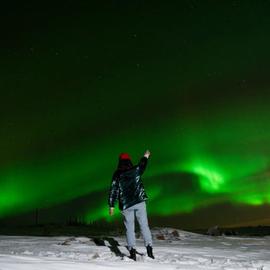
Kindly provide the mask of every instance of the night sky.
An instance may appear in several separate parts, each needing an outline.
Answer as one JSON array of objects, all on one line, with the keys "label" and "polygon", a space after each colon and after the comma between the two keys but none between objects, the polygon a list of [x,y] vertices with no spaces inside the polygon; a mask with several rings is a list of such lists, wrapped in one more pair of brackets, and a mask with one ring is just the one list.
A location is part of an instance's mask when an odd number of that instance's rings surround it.
[{"label": "night sky", "polygon": [[88,1],[70,0],[51,3],[43,1],[10,1],[1,7],[0,78],[1,99],[0,160],[0,224],[33,222],[32,214],[39,208],[41,221],[64,221],[72,216],[87,222],[105,219],[112,222],[123,219],[119,211],[111,218],[108,213],[107,197],[113,173],[117,166],[119,152],[129,152],[135,165],[149,148],[151,154],[147,168],[142,179],[149,198],[147,205],[149,224],[170,225],[189,228],[201,228],[218,224],[222,226],[270,224],[270,65],[270,0],[250,1],[246,0],[210,1],[187,0],[179,1]]}]

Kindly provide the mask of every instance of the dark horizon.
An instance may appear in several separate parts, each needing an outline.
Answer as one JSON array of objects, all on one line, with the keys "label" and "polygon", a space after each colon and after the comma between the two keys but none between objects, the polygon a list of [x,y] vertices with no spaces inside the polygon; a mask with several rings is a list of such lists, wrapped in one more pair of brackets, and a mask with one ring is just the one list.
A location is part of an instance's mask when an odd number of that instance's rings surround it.
[{"label": "dark horizon", "polygon": [[[256,206],[251,207],[244,205],[237,207],[231,204],[218,204],[209,207],[198,209],[189,214],[182,214],[167,216],[150,215],[148,219],[150,227],[171,227],[181,229],[193,230],[200,229],[207,229],[216,226],[223,228],[237,227],[262,226],[270,226],[270,218],[267,214],[270,210],[270,205]],[[86,223],[78,217],[83,211],[79,206],[87,203],[85,202],[89,200],[89,196],[84,196],[86,197],[77,199],[58,205],[43,209],[36,209],[30,212],[0,219],[0,227],[13,226],[24,226],[47,225],[51,224],[66,225],[79,223],[86,224],[100,223],[111,224],[112,229],[116,226],[122,226],[123,220],[122,216],[118,216],[113,222],[103,219],[89,221]],[[250,218],[250,211],[257,213]],[[215,214],[218,212],[222,212],[222,216]],[[136,225],[138,228],[138,224],[136,220]],[[224,222],[225,219],[228,222]]]}]

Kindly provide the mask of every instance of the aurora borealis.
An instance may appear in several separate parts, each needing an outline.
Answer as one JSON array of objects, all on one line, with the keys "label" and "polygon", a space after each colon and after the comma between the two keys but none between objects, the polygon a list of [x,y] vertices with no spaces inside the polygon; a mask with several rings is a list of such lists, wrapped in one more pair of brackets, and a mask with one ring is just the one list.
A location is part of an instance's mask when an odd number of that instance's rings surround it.
[{"label": "aurora borealis", "polygon": [[[254,222],[264,219],[270,224],[266,210],[270,210],[270,99],[269,60],[270,34],[269,1],[166,1],[79,1],[70,1],[60,4],[42,4],[31,1],[6,4],[1,11],[2,25],[7,25],[1,36],[1,67],[0,198],[0,216],[2,220],[37,209],[58,207],[62,204],[74,201],[75,205],[71,212],[65,215],[75,215],[87,222],[104,218],[110,221],[121,218],[119,212],[111,218],[108,214],[107,197],[112,175],[117,165],[119,152],[129,152],[136,164],[147,148],[152,153],[143,180],[149,198],[148,207],[149,221],[153,217],[163,220],[171,218],[180,225],[192,216],[190,227],[200,227],[198,223],[201,217],[198,211],[211,212],[207,225],[218,221],[221,225]],[[237,219],[224,215],[226,207],[237,214]],[[240,209],[248,209],[242,216]]]}]

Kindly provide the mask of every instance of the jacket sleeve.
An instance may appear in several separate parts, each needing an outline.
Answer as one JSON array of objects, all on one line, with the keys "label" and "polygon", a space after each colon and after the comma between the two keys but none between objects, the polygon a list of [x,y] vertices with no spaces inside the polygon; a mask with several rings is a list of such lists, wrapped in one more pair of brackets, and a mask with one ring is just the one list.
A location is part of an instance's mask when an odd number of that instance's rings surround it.
[{"label": "jacket sleeve", "polygon": [[146,166],[148,162],[148,158],[144,156],[143,156],[140,161],[138,165],[139,167],[139,174],[142,175],[145,170]]},{"label": "jacket sleeve", "polygon": [[109,190],[108,203],[109,207],[114,207],[114,205],[116,201],[118,198],[119,187],[119,183],[118,179],[117,174],[114,173],[113,177],[112,178],[111,185]]}]

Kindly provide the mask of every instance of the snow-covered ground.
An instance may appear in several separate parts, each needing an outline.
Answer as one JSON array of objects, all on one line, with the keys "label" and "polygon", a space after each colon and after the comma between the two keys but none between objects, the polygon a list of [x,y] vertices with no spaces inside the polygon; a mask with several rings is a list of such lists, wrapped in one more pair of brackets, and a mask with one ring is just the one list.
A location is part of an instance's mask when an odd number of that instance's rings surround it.
[{"label": "snow-covered ground", "polygon": [[229,237],[223,236],[215,237],[196,234],[170,228],[152,228],[154,260],[148,257],[141,236],[136,241],[137,247],[137,251],[145,255],[137,255],[137,260],[136,262],[128,258],[129,253],[126,247],[126,241],[125,236],[111,237],[113,236],[102,236],[95,239],[91,237],[72,237],[68,236],[50,237],[18,236],[10,236],[0,235],[0,270],[67,270],[76,269],[85,270],[93,269],[100,270],[115,269],[119,270],[124,269],[137,269],[141,270],[152,269],[183,269],[187,270],[192,269],[205,269],[209,270],[214,269],[235,269],[239,270],[243,269],[270,270],[270,237]]}]

